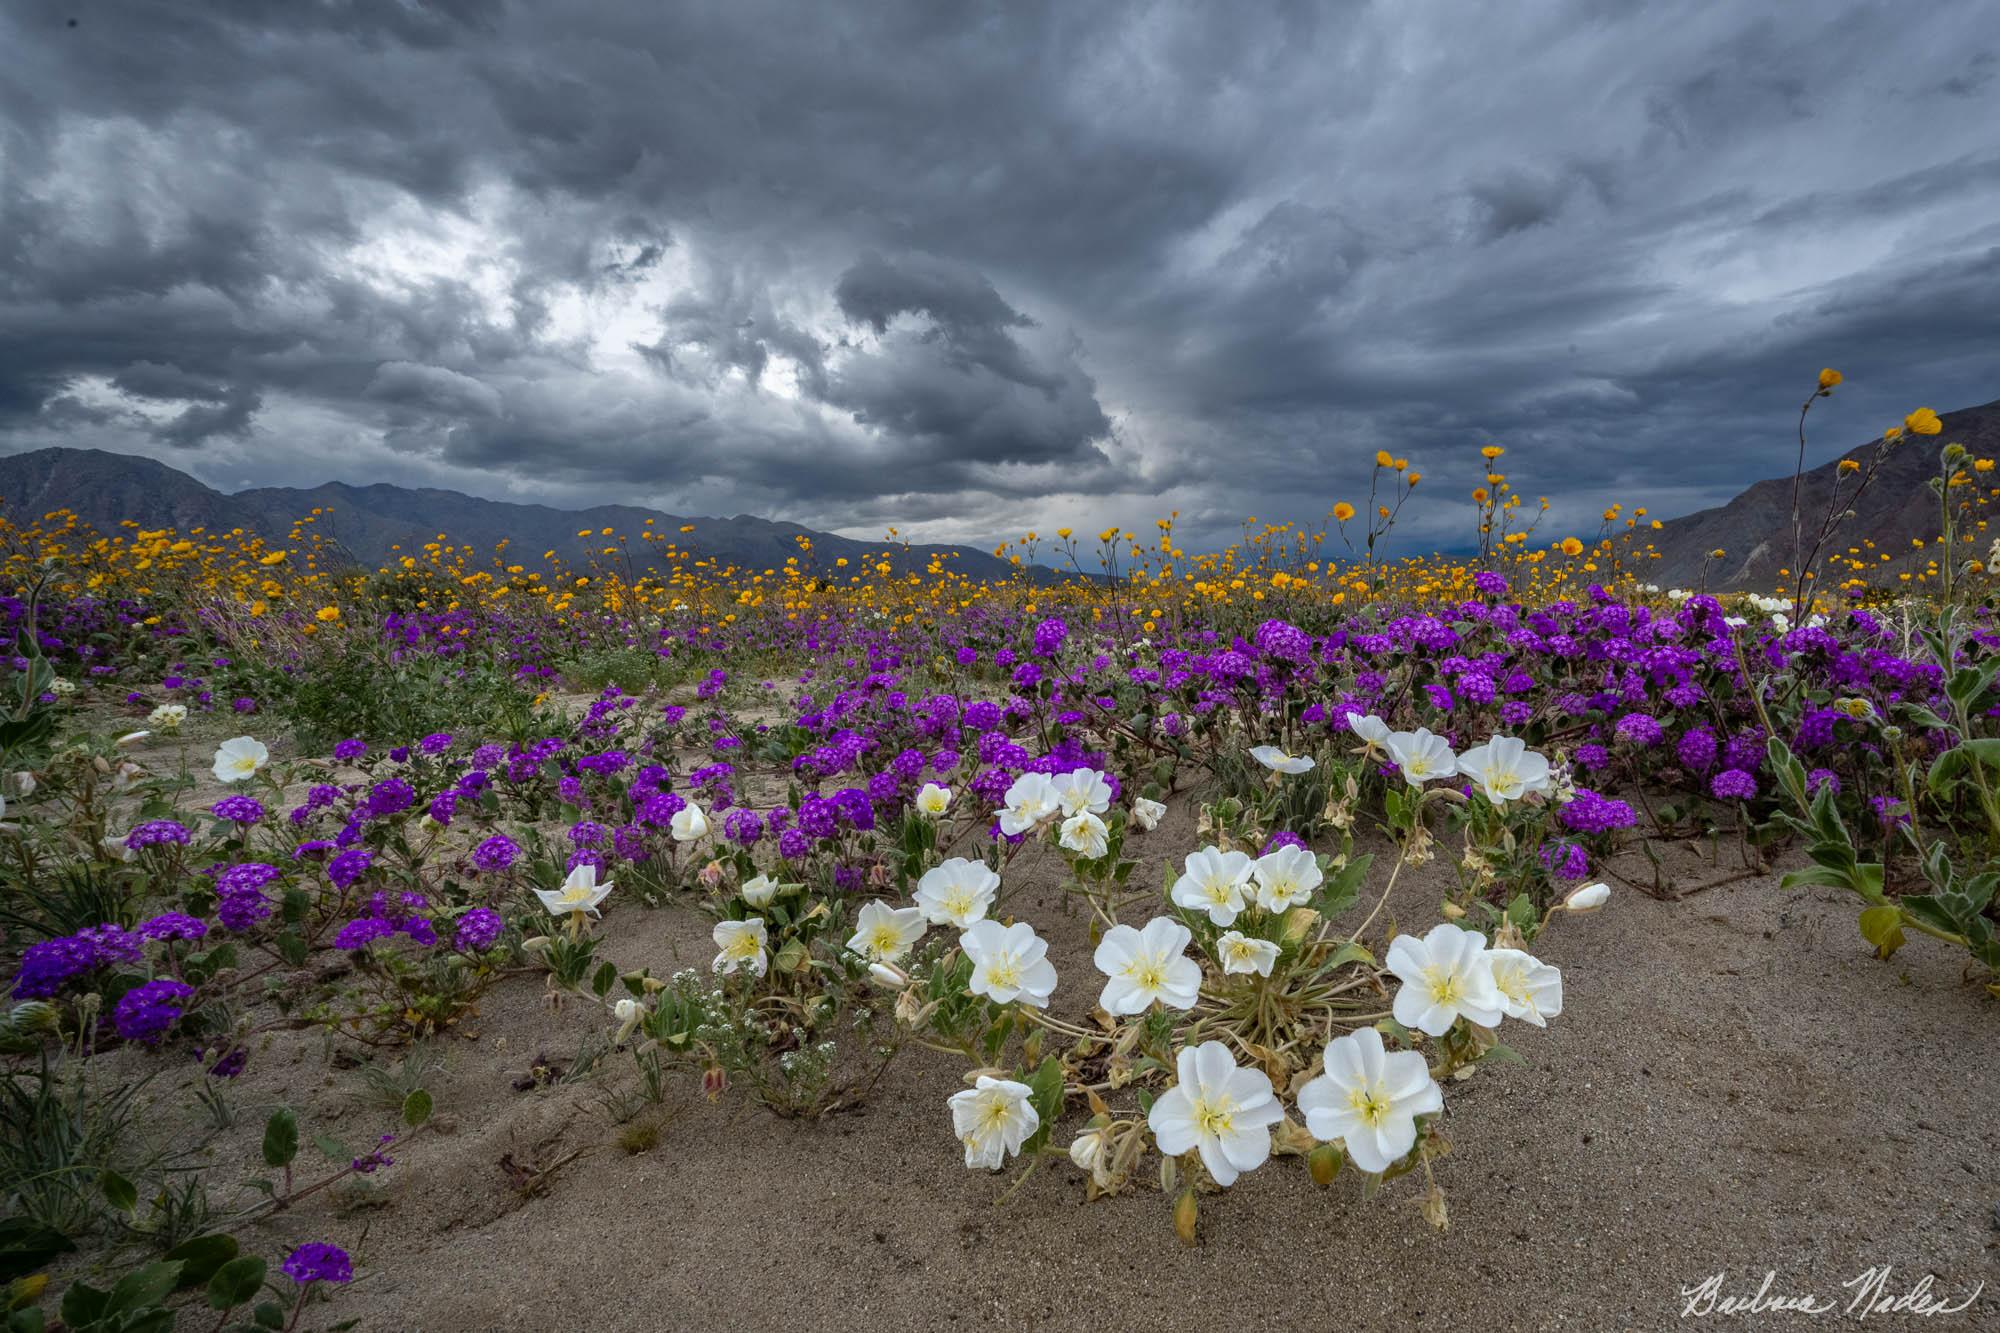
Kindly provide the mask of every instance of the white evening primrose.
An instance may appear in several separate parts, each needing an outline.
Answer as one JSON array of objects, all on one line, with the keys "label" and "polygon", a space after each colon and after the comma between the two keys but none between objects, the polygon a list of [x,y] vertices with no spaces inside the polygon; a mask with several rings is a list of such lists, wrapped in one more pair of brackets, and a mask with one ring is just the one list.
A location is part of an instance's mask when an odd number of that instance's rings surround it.
[{"label": "white evening primrose", "polygon": [[711,967],[716,973],[731,974],[745,969],[759,977],[765,976],[768,966],[768,930],[762,918],[751,918],[743,921],[724,920],[717,923],[712,932],[712,939],[719,951]]},{"label": "white evening primrose", "polygon": [[1000,1004],[1017,1001],[1032,1007],[1045,1008],[1057,980],[1056,969],[1046,960],[1047,945],[1028,924],[1018,922],[1005,928],[993,920],[980,920],[960,936],[960,947],[974,965],[968,984],[972,993],[984,995]]},{"label": "white evening primrose", "polygon": [[1038,1130],[1041,1120],[1032,1103],[1032,1091],[1028,1085],[1015,1081],[980,1075],[974,1088],[955,1093],[949,1100],[955,1134],[965,1146],[965,1163],[968,1168],[999,1169],[1008,1157],[1018,1154],[1024,1142]]},{"label": "white evening primrose", "polygon": [[1272,941],[1246,936],[1240,931],[1231,930],[1217,937],[1214,948],[1225,974],[1252,974],[1268,978],[1280,953],[1280,947]]},{"label": "white evening primrose", "polygon": [[1493,804],[1502,805],[1519,799],[1528,794],[1548,790],[1552,766],[1544,756],[1526,749],[1524,742],[1515,737],[1497,736],[1457,757],[1458,772],[1474,781]]},{"label": "white evening primrose", "polygon": [[1582,914],[1597,910],[1607,904],[1612,892],[1607,883],[1595,883],[1578,888],[1567,895],[1561,904],[1562,910],[1577,914]]},{"label": "white evening primrose", "polygon": [[151,726],[164,731],[171,732],[177,731],[186,719],[188,711],[185,705],[169,703],[158,706],[149,713],[147,720]]},{"label": "white evening primrose", "polygon": [[1387,743],[1392,733],[1388,724],[1379,717],[1371,714],[1366,715],[1349,712],[1344,716],[1351,733],[1363,742],[1363,748],[1370,757],[1379,757],[1386,753]]},{"label": "white evening primrose", "polygon": [[1415,1117],[1443,1110],[1442,1091],[1430,1075],[1424,1056],[1414,1051],[1386,1053],[1379,1033],[1370,1026],[1332,1041],[1324,1050],[1324,1073],[1308,1081],[1297,1097],[1310,1134],[1323,1141],[1341,1140],[1348,1157],[1364,1171],[1380,1174],[1407,1155],[1416,1141]]},{"label": "white evening primrose", "polygon": [[1223,927],[1231,925],[1245,906],[1245,889],[1251,876],[1251,859],[1241,851],[1225,852],[1210,846],[1189,854],[1184,861],[1184,872],[1170,891],[1171,902],[1181,907],[1206,913],[1213,924]]},{"label": "white evening primrose", "polygon": [[1446,741],[1423,727],[1414,731],[1393,733],[1387,743],[1390,759],[1397,764],[1405,779],[1411,786],[1421,786],[1428,781],[1451,776],[1455,770],[1457,759]]},{"label": "white evening primrose", "polygon": [[739,893],[747,905],[760,910],[771,905],[778,893],[781,886],[766,874],[760,874],[740,885]]},{"label": "white evening primrose", "polygon": [[114,742],[114,746],[122,749],[134,747],[146,740],[152,734],[150,730],[141,729],[126,733],[118,737]]},{"label": "white evening primrose", "polygon": [[1125,924],[1114,925],[1104,935],[1093,954],[1094,965],[1108,977],[1098,1003],[1113,1016],[1143,1013],[1156,1002],[1169,1009],[1186,1010],[1194,1007],[1201,980],[1201,965],[1184,953],[1192,938],[1190,930],[1170,917],[1156,917],[1141,930]]},{"label": "white evening primrose", "polygon": [[902,957],[923,935],[927,927],[922,912],[916,908],[891,908],[881,900],[871,900],[862,906],[858,914],[855,933],[847,940],[847,947],[873,963],[893,963]]},{"label": "white evening primrose", "polygon": [[1422,939],[1400,934],[1391,943],[1385,961],[1387,969],[1403,982],[1391,1006],[1397,1021],[1434,1037],[1446,1034],[1461,1015],[1476,1026],[1496,1027],[1505,1011],[1485,956],[1486,942],[1482,935],[1447,922],[1434,926]]},{"label": "white evening primrose", "polygon": [[1045,774],[1025,773],[1015,780],[1004,796],[1004,808],[996,812],[1001,832],[1010,837],[1029,832],[1060,811],[1062,806],[1054,785]]},{"label": "white evening primrose", "polygon": [[1524,951],[1508,948],[1489,949],[1486,955],[1505,1015],[1544,1028],[1548,1018],[1559,1015],[1562,1010],[1561,974],[1558,968],[1544,963]]},{"label": "white evening primrose", "polygon": [[1323,882],[1323,875],[1316,856],[1305,848],[1287,844],[1261,856],[1252,863],[1251,873],[1256,886],[1256,898],[1258,905],[1268,911],[1283,912],[1308,901]]},{"label": "white evening primrose", "polygon": [[218,782],[231,783],[246,781],[255,776],[269,761],[269,751],[262,743],[249,736],[240,736],[222,742],[214,755],[213,772]]},{"label": "white evening primrose", "polygon": [[914,896],[916,907],[928,921],[964,929],[987,916],[1001,883],[999,875],[982,862],[955,856],[926,872],[919,880]]},{"label": "white evening primrose", "polygon": [[1177,1058],[1178,1082],[1153,1103],[1147,1122],[1163,1155],[1178,1156],[1195,1149],[1217,1185],[1226,1187],[1267,1160],[1271,1147],[1270,1126],[1282,1118],[1284,1110],[1273,1094],[1269,1077],[1260,1070],[1239,1068],[1228,1047],[1218,1041],[1206,1041],[1198,1047],[1181,1049]]},{"label": "white evening primrose", "polygon": [[1153,831],[1166,813],[1166,806],[1158,801],[1141,797],[1135,799],[1132,812],[1132,821],[1142,831]]},{"label": "white evening primrose", "polygon": [[670,826],[673,839],[678,842],[694,842],[705,836],[708,831],[708,823],[703,812],[697,804],[690,801],[672,816]]},{"label": "white evening primrose", "polygon": [[1295,775],[1310,771],[1316,766],[1315,760],[1308,756],[1293,756],[1277,746],[1262,745],[1250,749],[1249,755],[1266,769],[1282,774]]},{"label": "white evening primrose", "polygon": [[570,871],[563,885],[556,889],[534,888],[534,892],[551,914],[558,917],[578,912],[598,915],[598,908],[614,887],[613,881],[598,882],[596,865],[585,861]]},{"label": "white evening primrose", "polygon": [[1092,768],[1078,768],[1050,779],[1052,789],[1063,813],[1070,816],[1085,811],[1101,816],[1108,808],[1113,792],[1104,774]]},{"label": "white evening primrose", "polygon": [[1064,849],[1077,853],[1083,860],[1094,860],[1103,856],[1108,849],[1108,830],[1098,815],[1084,808],[1069,816],[1061,825],[1059,843]]},{"label": "white evening primrose", "polygon": [[953,794],[950,789],[935,783],[926,782],[919,790],[915,799],[915,805],[919,812],[929,817],[937,817],[946,813],[950,806]]}]

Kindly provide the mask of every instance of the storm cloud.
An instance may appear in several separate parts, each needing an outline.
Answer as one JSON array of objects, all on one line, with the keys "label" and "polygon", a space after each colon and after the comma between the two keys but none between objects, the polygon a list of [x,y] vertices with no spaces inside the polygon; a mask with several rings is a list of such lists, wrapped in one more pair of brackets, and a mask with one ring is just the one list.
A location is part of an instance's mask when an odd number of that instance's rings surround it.
[{"label": "storm cloud", "polygon": [[690,513],[756,512],[873,538],[891,524],[919,538],[990,544],[1029,527],[1136,525],[1178,510],[1187,545],[1226,541],[1242,517],[1309,522],[1364,492],[1375,449],[1409,456],[1427,478],[1404,535],[1410,547],[1463,541],[1482,444],[1504,444],[1511,477],[1578,528],[1613,498],[1667,517],[1789,468],[1787,422],[1823,364],[1850,377],[1817,419],[1816,457],[1832,457],[1919,404],[1945,410],[2000,397],[2000,49],[1988,5],[1524,5],[850,4],[350,0],[168,4],[24,1],[0,19],[0,452],[67,443],[155,455],[218,486],[388,480],[560,504],[622,500]]}]

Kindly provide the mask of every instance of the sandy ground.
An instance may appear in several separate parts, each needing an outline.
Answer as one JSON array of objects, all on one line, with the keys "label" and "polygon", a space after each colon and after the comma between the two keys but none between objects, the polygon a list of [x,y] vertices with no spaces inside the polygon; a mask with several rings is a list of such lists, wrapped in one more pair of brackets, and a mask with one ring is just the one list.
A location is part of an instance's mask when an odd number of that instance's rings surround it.
[{"label": "sandy ground", "polygon": [[[1198,1247],[1175,1243],[1168,1199],[1155,1190],[1085,1205],[1079,1173],[1053,1159],[999,1208],[1007,1179],[964,1170],[944,1106],[961,1072],[948,1058],[914,1048],[893,1066],[864,1110],[813,1123],[777,1119],[733,1093],[711,1104],[685,1075],[655,1147],[635,1155],[621,1148],[606,1093],[631,1079],[622,1055],[598,1078],[520,1092],[515,1084],[540,1055],[569,1060],[602,1011],[544,1004],[540,981],[523,976],[494,991],[433,1080],[440,1128],[403,1146],[366,1207],[327,1192],[245,1233],[265,1253],[310,1238],[351,1247],[363,1280],[308,1315],[308,1328],[356,1316],[365,1330],[1187,1327],[1648,1330],[1682,1326],[1683,1290],[1721,1272],[1729,1295],[1750,1296],[1771,1269],[1775,1291],[1848,1302],[1845,1283],[1872,1265],[1894,1265],[1887,1292],[1899,1295],[1928,1273],[1954,1303],[1982,1280],[1988,1293],[1957,1316],[1875,1315],[1873,1325],[2000,1329],[2000,1006],[1964,980],[1950,952],[1919,937],[1889,966],[1869,957],[1845,902],[1828,893],[1783,894],[1771,879],[1748,879],[1672,904],[1622,890],[1608,910],[1552,927],[1538,951],[1564,969],[1566,1012],[1544,1033],[1511,1024],[1508,1037],[1530,1066],[1494,1068],[1446,1091],[1454,1152],[1438,1167],[1453,1225],[1439,1236],[1417,1214],[1420,1178],[1404,1177],[1364,1203],[1349,1177],[1317,1190],[1298,1159],[1276,1159],[1223,1194],[1203,1197]],[[260,1052],[234,1094],[244,1122],[213,1145],[218,1182],[248,1172],[263,1114],[281,1098],[300,1109],[304,1128],[363,1143],[392,1118],[316,1037],[300,1034]],[[611,956],[661,973],[707,964],[707,919],[693,908],[621,906],[604,923]],[[1065,916],[1049,864],[1022,870],[1009,908],[1056,941],[1058,1011],[1080,1012],[1096,994],[1079,916]],[[1413,929],[1436,920],[1437,881],[1400,886],[1391,911]],[[516,1191],[501,1160],[544,1165],[577,1153],[531,1197]],[[1142,849],[1162,858],[1194,845],[1188,814],[1182,809]],[[1754,1325],[1841,1322],[1839,1309],[1815,1321],[1791,1313],[1706,1321]]]}]

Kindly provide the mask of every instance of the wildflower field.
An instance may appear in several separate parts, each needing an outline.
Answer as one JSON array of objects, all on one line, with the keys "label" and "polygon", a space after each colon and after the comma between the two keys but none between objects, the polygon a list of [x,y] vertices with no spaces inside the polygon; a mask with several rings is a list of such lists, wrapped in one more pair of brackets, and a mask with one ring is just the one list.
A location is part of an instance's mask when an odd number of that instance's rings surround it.
[{"label": "wildflower field", "polygon": [[1336,504],[1324,529],[1253,525],[1225,552],[1182,550],[1170,516],[1153,531],[1024,536],[1012,582],[817,561],[808,540],[783,568],[716,568],[685,533],[585,531],[570,552],[471,551],[440,537],[376,570],[353,567],[308,514],[282,545],[239,532],[88,531],[60,511],[0,527],[8,662],[0,735],[0,953],[11,988],[0,1030],[0,1243],[13,1329],[769,1327],[840,1323],[1104,1326],[1194,1309],[1283,1326],[1666,1328],[1710,1273],[1812,1272],[1831,1288],[1868,1265],[1897,1266],[1886,1300],[1933,1272],[1940,1303],[1987,1277],[2000,1190],[2000,652],[1982,514],[1988,470],[1915,412],[1882,446],[1936,451],[1939,537],[1914,569],[1847,548],[1836,513],[1798,516],[1782,587],[1722,592],[1651,584],[1646,511],[1613,506],[1595,533],[1553,533],[1489,448],[1468,557],[1390,560],[1378,553],[1406,506],[1430,502],[1410,461],[1382,454],[1373,494]]}]

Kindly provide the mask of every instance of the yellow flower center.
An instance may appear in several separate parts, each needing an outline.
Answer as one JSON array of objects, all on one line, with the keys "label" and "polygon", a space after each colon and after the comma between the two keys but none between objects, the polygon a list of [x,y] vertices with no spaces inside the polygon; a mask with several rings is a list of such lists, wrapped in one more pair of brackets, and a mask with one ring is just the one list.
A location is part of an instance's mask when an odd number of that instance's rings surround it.
[{"label": "yellow flower center", "polygon": [[1002,989],[1019,989],[1021,984],[1022,970],[1018,961],[1010,956],[990,962],[987,966],[987,978],[990,987]]},{"label": "yellow flower center", "polygon": [[1434,1004],[1445,1006],[1456,1006],[1463,997],[1462,980],[1457,974],[1434,967],[1426,970],[1424,976]]},{"label": "yellow flower center", "polygon": [[1196,1100],[1193,1106],[1193,1116],[1201,1135],[1218,1137],[1232,1133],[1234,1104],[1226,1099],[1213,1102],[1205,1100]]},{"label": "yellow flower center", "polygon": [[1138,959],[1126,967],[1126,975],[1135,985],[1146,990],[1158,990],[1164,986],[1166,978],[1164,965],[1158,959]]},{"label": "yellow flower center", "polygon": [[900,949],[900,939],[894,929],[887,925],[877,925],[866,941],[869,953],[879,959],[888,957]]},{"label": "yellow flower center", "polygon": [[725,953],[729,958],[746,960],[755,957],[761,948],[755,936],[747,933],[736,934],[725,948]]},{"label": "yellow flower center", "polygon": [[1390,1101],[1377,1084],[1351,1090],[1348,1097],[1350,1108],[1365,1124],[1372,1128],[1377,1127],[1388,1114],[1391,1108]]}]

